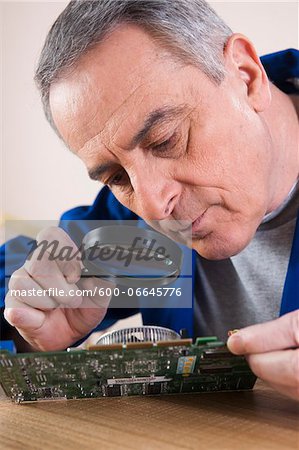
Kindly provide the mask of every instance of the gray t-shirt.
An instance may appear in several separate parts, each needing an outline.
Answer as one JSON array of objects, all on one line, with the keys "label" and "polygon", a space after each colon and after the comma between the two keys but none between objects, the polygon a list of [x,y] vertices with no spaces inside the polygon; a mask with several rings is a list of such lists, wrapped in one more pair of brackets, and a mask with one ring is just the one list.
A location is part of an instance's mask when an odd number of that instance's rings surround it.
[{"label": "gray t-shirt", "polygon": [[290,199],[276,217],[260,225],[254,237],[248,246],[239,254],[226,260],[216,261],[210,261],[198,256],[197,263],[194,314],[194,336],[200,336],[215,335],[226,341],[228,330],[242,327],[271,320],[279,316],[280,307],[284,284],[287,271],[299,206],[299,192],[298,184]]}]

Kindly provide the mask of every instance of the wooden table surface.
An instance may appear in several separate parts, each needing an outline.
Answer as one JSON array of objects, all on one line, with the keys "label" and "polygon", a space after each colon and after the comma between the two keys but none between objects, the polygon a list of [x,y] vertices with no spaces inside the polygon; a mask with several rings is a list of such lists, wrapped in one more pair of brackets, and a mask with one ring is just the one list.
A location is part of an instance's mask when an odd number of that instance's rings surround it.
[{"label": "wooden table surface", "polygon": [[299,404],[278,394],[259,381],[252,392],[194,394],[142,397],[105,398],[88,400],[46,401],[18,405],[6,400],[0,400],[0,449],[28,449],[32,450],[49,449],[169,449],[240,450],[299,449],[298,432]]}]

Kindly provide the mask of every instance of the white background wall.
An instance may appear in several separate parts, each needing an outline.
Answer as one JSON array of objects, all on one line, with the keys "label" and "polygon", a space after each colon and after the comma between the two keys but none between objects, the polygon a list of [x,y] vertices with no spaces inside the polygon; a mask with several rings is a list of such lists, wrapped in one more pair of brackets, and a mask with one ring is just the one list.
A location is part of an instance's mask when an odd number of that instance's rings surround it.
[{"label": "white background wall", "polygon": [[[2,179],[3,189],[1,197],[3,202],[2,215],[7,218],[28,219],[57,219],[64,210],[83,204],[91,204],[99,189],[99,184],[90,180],[87,176],[83,164],[63,146],[44,118],[38,94],[33,82],[33,75],[38,56],[49,27],[68,2],[43,1],[29,2],[19,2],[9,1],[1,4],[2,79]],[[298,46],[298,2],[262,2],[242,1],[234,2],[218,1],[211,3],[218,13],[224,18],[234,31],[242,32],[251,38],[260,54]]]}]

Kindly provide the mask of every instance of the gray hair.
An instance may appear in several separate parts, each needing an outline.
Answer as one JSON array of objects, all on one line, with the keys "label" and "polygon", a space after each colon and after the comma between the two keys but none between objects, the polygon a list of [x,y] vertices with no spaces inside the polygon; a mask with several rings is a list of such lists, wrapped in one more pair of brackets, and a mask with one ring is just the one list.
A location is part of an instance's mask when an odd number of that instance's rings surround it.
[{"label": "gray hair", "polygon": [[52,83],[63,77],[64,72],[73,66],[85,52],[103,40],[116,26],[124,23],[139,25],[163,46],[182,61],[196,65],[215,83],[220,84],[225,75],[223,60],[223,50],[232,31],[204,0],[72,0],[56,20],[49,32],[42,50],[35,76],[35,80],[40,91],[43,105],[46,116],[55,131],[59,134],[52,117],[49,102],[49,94]]}]

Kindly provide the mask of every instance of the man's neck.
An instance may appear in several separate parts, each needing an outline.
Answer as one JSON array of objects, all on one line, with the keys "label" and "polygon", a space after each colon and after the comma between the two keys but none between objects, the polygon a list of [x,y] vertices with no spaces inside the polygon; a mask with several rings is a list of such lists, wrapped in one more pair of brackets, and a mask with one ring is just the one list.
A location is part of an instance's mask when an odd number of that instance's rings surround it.
[{"label": "man's neck", "polygon": [[293,96],[288,96],[273,85],[271,85],[272,101],[270,108],[264,114],[265,121],[267,122],[274,146],[273,150],[275,153],[273,160],[272,185],[272,190],[267,213],[271,212],[278,208],[284,201],[299,177],[299,137],[298,114],[298,100]]}]

